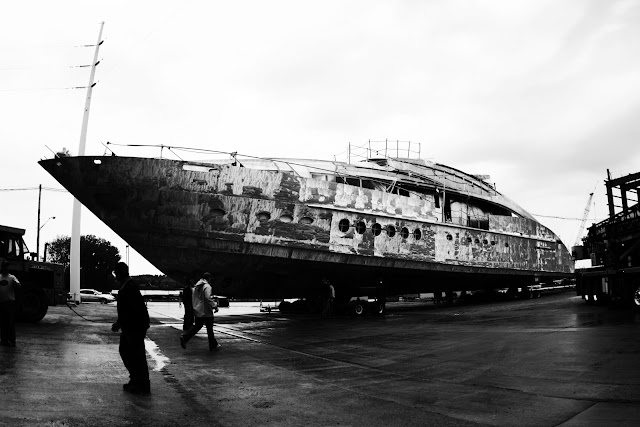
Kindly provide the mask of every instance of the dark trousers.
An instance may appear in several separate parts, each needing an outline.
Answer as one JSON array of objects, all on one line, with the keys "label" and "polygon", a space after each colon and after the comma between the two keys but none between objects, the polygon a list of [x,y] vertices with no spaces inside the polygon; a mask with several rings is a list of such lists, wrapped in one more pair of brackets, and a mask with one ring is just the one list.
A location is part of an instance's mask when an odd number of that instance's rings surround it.
[{"label": "dark trousers", "polygon": [[333,312],[333,303],[334,299],[332,298],[327,298],[324,302],[324,304],[322,310],[321,317],[324,318],[331,317],[331,316]]},{"label": "dark trousers", "polygon": [[193,310],[185,305],[185,312],[183,326],[183,331],[188,331],[194,324],[194,319]]},{"label": "dark trousers", "polygon": [[120,339],[119,352],[123,362],[130,375],[130,383],[145,386],[149,386],[149,374],[144,343],[146,332],[121,332]]},{"label": "dark trousers", "polygon": [[3,343],[9,342],[15,344],[16,339],[15,328],[15,301],[4,301],[0,303],[0,338]]},{"label": "dark trousers", "polygon": [[205,324],[207,331],[209,346],[210,349],[214,349],[217,347],[218,343],[214,335],[213,329],[214,317],[195,317],[195,322],[194,326],[187,331],[183,333],[185,343],[189,341]]}]

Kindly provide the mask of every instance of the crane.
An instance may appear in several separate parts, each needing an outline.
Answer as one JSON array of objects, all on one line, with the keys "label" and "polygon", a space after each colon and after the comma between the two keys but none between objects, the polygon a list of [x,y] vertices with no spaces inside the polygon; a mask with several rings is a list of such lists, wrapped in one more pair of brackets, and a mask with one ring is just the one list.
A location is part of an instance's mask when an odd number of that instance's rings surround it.
[{"label": "crane", "polygon": [[589,197],[588,201],[584,210],[584,212],[579,228],[575,242],[573,246],[579,246],[581,242],[580,242],[586,221],[590,211],[591,204],[593,197],[594,193],[592,191],[589,195]]}]

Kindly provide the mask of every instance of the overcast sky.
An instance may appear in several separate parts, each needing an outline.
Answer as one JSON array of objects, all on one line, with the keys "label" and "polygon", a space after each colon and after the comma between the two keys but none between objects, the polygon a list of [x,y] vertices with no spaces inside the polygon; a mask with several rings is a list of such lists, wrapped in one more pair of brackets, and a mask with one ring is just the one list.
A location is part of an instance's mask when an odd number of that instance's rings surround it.
[{"label": "overcast sky", "polygon": [[[91,63],[94,48],[74,46],[96,43],[101,20],[105,24],[91,107],[86,155],[103,154],[106,141],[122,144],[159,144],[196,147],[255,155],[331,159],[349,146],[372,140],[409,140],[421,144],[422,157],[472,173],[490,175],[498,190],[532,213],[561,237],[568,247],[573,245],[590,192],[596,190],[589,220],[605,218],[607,209],[604,184],[607,168],[616,177],[640,171],[640,1],[552,1],[299,1],[59,1],[20,1],[4,3],[0,17],[0,141],[2,165],[0,169],[0,224],[25,228],[27,245],[35,252],[38,191],[18,188],[62,188],[36,162],[65,147],[77,154],[86,90],[69,88],[87,86],[89,69],[72,67]],[[63,192],[46,190],[42,194],[41,224],[55,215],[41,230],[41,248],[58,235],[71,235],[71,197]],[[125,243],[89,212],[83,209],[82,232],[110,240],[125,255]],[[129,253],[132,274],[160,273],[133,251]],[[113,148],[120,155],[149,155],[145,152]]]}]

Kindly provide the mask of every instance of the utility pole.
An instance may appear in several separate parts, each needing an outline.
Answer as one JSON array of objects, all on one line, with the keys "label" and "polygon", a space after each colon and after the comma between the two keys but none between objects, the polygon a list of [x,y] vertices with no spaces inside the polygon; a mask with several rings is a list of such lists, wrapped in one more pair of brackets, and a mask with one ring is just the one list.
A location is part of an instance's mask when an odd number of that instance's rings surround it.
[{"label": "utility pole", "polygon": [[40,224],[41,204],[41,200],[42,186],[40,183],[39,188],[38,206],[37,221],[37,229],[36,227],[37,233],[36,254],[36,261],[40,261],[39,254],[40,230]]},{"label": "utility pole", "polygon": [[[70,291],[76,303],[80,302],[80,231],[81,215],[81,206],[79,201],[74,198],[71,240],[70,261]],[[86,99],[79,145],[78,156],[84,156],[85,152],[89,113],[92,91],[95,85],[94,80],[96,66],[98,62],[98,56],[99,48],[102,43],[102,34],[104,22],[102,22],[100,28],[98,39],[95,46],[95,52],[91,70]]]}]

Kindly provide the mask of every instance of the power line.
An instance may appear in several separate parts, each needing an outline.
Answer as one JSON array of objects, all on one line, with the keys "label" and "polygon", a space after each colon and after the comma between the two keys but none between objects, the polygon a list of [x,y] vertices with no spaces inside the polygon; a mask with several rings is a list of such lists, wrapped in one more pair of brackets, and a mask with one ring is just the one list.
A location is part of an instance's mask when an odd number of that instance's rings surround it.
[{"label": "power line", "polygon": [[[0,191],[26,191],[39,190],[39,187],[26,187],[22,188],[0,188]],[[56,192],[64,192],[68,193],[69,192],[65,189],[61,188],[56,188],[42,187],[42,190],[44,190]]]},{"label": "power line", "polygon": [[[558,219],[567,220],[571,220],[582,221],[582,218],[562,217],[558,216],[554,216],[544,215],[532,213],[533,216],[540,217]],[[592,219],[595,221],[599,221],[602,219]]]}]

